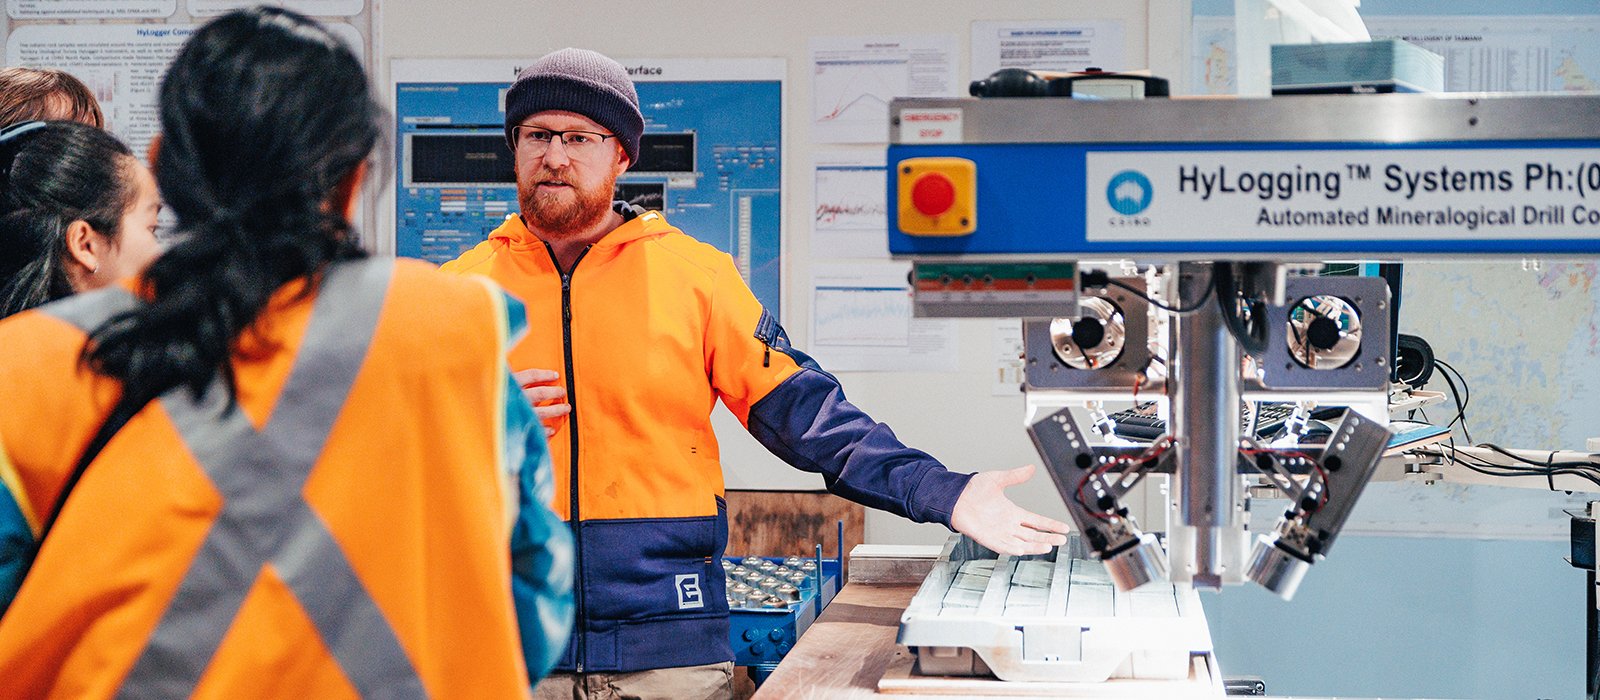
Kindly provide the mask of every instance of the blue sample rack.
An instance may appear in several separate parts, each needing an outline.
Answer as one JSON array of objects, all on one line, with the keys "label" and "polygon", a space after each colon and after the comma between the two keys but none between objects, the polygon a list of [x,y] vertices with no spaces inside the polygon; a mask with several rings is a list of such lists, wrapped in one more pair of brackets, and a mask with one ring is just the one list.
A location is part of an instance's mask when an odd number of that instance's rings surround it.
[{"label": "blue sample rack", "polygon": [[[772,673],[798,640],[839,592],[843,582],[842,527],[840,522],[838,555],[832,559],[823,558],[820,543],[813,558],[783,557],[724,557],[725,591],[729,591],[730,631],[729,640],[735,656],[735,665],[749,667],[752,680],[758,686]],[[773,565],[772,572],[789,564],[812,564],[802,585],[795,586],[798,600],[787,601],[780,607],[764,607],[764,601],[773,595],[765,595],[758,601],[752,598],[737,602],[731,592],[737,583],[747,583],[747,579],[736,578],[733,572],[753,561],[767,562]]]}]

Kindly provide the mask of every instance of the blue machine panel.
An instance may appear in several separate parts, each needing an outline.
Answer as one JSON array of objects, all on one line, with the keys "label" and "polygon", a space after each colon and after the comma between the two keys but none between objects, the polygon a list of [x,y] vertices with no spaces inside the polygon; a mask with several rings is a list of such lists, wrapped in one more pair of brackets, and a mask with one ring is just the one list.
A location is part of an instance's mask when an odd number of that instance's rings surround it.
[{"label": "blue machine panel", "polygon": [[1220,256],[1238,258],[1386,257],[1492,254],[1600,254],[1600,140],[1474,141],[1413,143],[1329,142],[1187,143],[987,143],[890,145],[887,190],[890,222],[898,219],[898,164],[906,158],[953,157],[969,159],[977,164],[977,232],[960,237],[915,237],[891,228],[888,245],[896,255]]},{"label": "blue machine panel", "polygon": [[[730,254],[762,304],[780,314],[781,270],[781,80],[767,80],[724,80],[640,81],[636,83],[647,125],[639,160],[618,180],[618,197],[664,213],[669,221],[690,235]],[[484,240],[507,217],[518,213],[512,157],[504,142],[502,99],[509,80],[492,73],[481,82],[397,82],[396,87],[396,254],[443,263]]]}]

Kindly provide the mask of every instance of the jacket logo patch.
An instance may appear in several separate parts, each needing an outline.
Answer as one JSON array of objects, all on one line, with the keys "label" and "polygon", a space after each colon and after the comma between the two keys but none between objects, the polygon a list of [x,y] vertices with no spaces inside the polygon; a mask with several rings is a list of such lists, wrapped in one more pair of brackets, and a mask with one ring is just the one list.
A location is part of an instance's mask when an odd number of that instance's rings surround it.
[{"label": "jacket logo patch", "polygon": [[675,576],[675,586],[677,595],[678,609],[698,609],[704,606],[699,574],[683,574]]}]

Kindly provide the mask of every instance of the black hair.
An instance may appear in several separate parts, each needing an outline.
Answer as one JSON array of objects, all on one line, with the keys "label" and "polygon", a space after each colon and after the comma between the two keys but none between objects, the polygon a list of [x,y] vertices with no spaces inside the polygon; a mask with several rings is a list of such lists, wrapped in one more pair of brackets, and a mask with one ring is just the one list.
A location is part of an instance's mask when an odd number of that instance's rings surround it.
[{"label": "black hair", "polygon": [[121,218],[138,194],[133,169],[138,167],[128,147],[104,131],[76,122],[25,122],[0,131],[0,318],[73,294],[66,267],[69,256],[66,232],[70,224],[81,219],[101,235],[115,242],[120,233]]},{"label": "black hair", "polygon": [[121,404],[139,405],[183,385],[200,397],[220,371],[231,404],[237,395],[230,360],[236,339],[250,328],[277,289],[294,280],[307,280],[304,295],[313,293],[327,267],[336,261],[364,256],[342,211],[330,211],[329,197],[371,154],[379,138],[381,110],[373,100],[360,61],[340,40],[317,22],[285,9],[259,7],[225,14],[194,32],[170,67],[160,88],[161,139],[154,169],[164,201],[176,217],[178,241],[150,266],[142,279],[143,305],[108,321],[93,332],[84,357],[92,369],[123,381]]}]

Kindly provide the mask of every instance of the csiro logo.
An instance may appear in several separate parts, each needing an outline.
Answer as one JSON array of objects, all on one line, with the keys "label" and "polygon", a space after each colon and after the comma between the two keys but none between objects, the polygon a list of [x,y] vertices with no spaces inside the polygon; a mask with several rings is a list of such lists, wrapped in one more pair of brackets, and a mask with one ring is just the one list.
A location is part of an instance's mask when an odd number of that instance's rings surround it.
[{"label": "csiro logo", "polygon": [[1124,170],[1114,175],[1108,183],[1106,193],[1108,203],[1116,212],[1125,216],[1134,216],[1146,210],[1150,205],[1153,194],[1153,188],[1149,180],[1143,173],[1133,170]]}]

